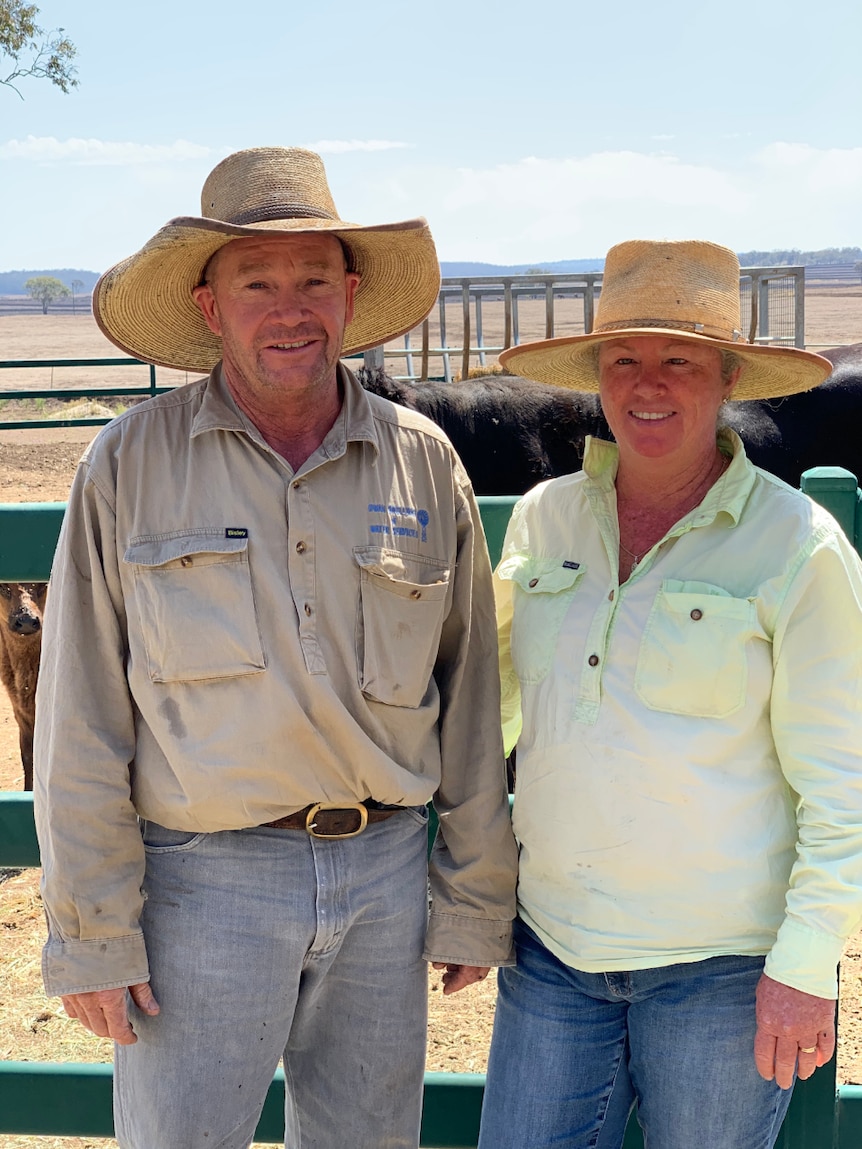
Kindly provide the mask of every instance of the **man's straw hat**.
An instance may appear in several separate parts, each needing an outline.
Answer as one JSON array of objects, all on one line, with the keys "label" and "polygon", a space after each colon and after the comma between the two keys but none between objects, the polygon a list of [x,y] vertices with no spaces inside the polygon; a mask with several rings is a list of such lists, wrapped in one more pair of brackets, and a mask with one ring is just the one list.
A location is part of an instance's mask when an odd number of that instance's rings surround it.
[{"label": "man's straw hat", "polygon": [[832,370],[832,364],[823,357],[794,348],[751,344],[741,337],[739,282],[740,270],[737,257],[730,249],[704,241],[653,241],[637,240],[618,244],[608,251],[593,332],[585,335],[529,343],[503,352],[499,360],[509,371],[536,380],[586,392],[599,390],[596,350],[600,343],[620,337],[654,335],[706,344],[735,353],[742,370],[733,392],[733,399],[770,398],[808,390],[820,384]]},{"label": "man's straw hat", "polygon": [[425,318],[438,296],[440,272],[433,240],[424,218],[366,227],[341,220],[332,200],[322,160],[316,153],[298,148],[266,147],[237,152],[219,163],[207,178],[202,191],[201,217],[178,217],[166,224],[139,252],[104,273],[93,292],[93,308],[98,325],[115,344],[137,358],[166,367],[208,372],[222,356],[221,340],[209,330],[192,297],[192,289],[201,283],[206,262],[223,246],[236,238],[325,232],[340,238],[349,253],[350,269],[362,276],[355,297],[355,315],[345,331],[342,355],[377,346],[412,329]]}]

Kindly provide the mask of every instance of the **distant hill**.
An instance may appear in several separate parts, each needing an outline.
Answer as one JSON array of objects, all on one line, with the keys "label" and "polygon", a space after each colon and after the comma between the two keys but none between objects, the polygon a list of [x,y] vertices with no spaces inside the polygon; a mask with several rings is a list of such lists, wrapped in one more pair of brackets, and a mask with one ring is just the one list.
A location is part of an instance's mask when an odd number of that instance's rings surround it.
[{"label": "distant hill", "polygon": [[24,284],[30,278],[41,276],[46,276],[58,279],[71,289],[72,281],[77,280],[83,284],[83,288],[79,289],[81,293],[90,293],[95,285],[100,273],[87,270],[63,268],[65,269],[16,270],[4,272],[0,272],[0,295],[26,295]]},{"label": "distant hill", "polygon": [[771,251],[752,251],[737,253],[742,267],[773,266],[795,266],[852,264],[862,259],[862,251],[859,247],[824,248],[816,251],[803,251],[795,249],[775,249]]},{"label": "distant hill", "polygon": [[546,272],[561,274],[584,272],[602,272],[604,265],[604,258],[584,259],[527,263],[516,265],[500,265],[478,262],[441,262],[441,273],[443,277],[465,277],[522,275],[531,272],[535,273]]}]

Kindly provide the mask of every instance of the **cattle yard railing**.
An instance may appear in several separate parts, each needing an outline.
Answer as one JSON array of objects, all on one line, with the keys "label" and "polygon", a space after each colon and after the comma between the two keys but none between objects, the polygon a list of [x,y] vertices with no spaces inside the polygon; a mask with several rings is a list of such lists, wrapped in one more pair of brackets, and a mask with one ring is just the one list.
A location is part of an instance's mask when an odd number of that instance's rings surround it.
[{"label": "cattle yard railing", "polygon": [[[77,1136],[112,1137],[112,1065],[100,1064],[6,1061],[0,1061],[0,1133],[68,1137]],[[858,1149],[862,1143],[862,1085],[836,1085],[835,1058],[807,1081],[798,1083],[776,1149]],[[62,503],[0,505],[0,581],[47,581],[65,507]],[[440,1149],[475,1149],[485,1077],[481,1074],[427,1073],[420,1145]],[[804,473],[801,488],[828,508],[858,548],[862,539],[862,498],[855,477],[841,468],[822,467]],[[32,794],[0,791],[0,867],[39,867],[40,859],[33,818]],[[482,496],[478,500],[492,561],[498,561],[507,524],[516,496]],[[283,1142],[284,1076],[279,1069],[270,1087],[254,1140],[263,1143]],[[644,1149],[641,1133],[634,1114],[629,1122],[623,1149]]]},{"label": "cattle yard railing", "polygon": [[[595,306],[601,290],[602,272],[573,274],[540,273],[519,276],[443,278],[435,309],[419,327],[389,344],[366,353],[365,362],[371,366],[390,365],[396,377],[413,380],[466,378],[471,368],[489,369],[501,351],[529,340],[587,333],[593,329]],[[804,293],[805,271],[804,266],[744,268],[739,275],[743,335],[751,341],[805,347]],[[179,373],[156,368],[132,357],[0,361],[0,370],[27,371],[50,368],[52,385],[54,370],[77,371],[83,368],[149,368],[149,385],[115,386],[96,383],[54,388],[0,387],[0,401],[131,397],[137,399],[165,392],[202,373]],[[0,429],[103,424],[107,417],[49,419],[0,419]]]}]

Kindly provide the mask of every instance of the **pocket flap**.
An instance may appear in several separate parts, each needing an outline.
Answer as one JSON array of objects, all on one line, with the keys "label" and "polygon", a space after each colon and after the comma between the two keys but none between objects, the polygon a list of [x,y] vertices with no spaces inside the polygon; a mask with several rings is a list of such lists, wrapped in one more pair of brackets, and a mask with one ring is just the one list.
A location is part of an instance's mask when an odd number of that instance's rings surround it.
[{"label": "pocket flap", "polygon": [[147,567],[162,567],[189,557],[203,555],[223,556],[239,554],[248,550],[248,535],[226,535],[224,531],[201,531],[150,537],[134,541],[126,548],[123,561],[132,565]]},{"label": "pocket flap", "polygon": [[365,574],[389,580],[393,583],[427,587],[439,586],[444,594],[450,579],[450,567],[438,560],[418,555],[409,554],[386,548],[369,546],[354,549],[354,554],[357,562]]},{"label": "pocket flap", "polygon": [[557,593],[570,589],[582,576],[586,569],[583,564],[560,558],[539,558],[525,554],[515,554],[504,560],[500,565],[497,572],[499,578],[514,581],[526,594]]}]

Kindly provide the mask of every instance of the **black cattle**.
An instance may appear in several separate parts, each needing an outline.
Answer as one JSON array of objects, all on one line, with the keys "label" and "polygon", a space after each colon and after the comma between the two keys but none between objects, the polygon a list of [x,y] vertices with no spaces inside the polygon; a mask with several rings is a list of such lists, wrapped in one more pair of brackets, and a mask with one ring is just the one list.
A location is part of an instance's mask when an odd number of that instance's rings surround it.
[{"label": "black cattle", "polygon": [[452,384],[437,382],[408,383],[390,378],[381,370],[361,369],[357,374],[365,389],[426,415],[445,431],[465,465],[477,495],[522,494],[541,480],[580,469],[586,435],[611,436],[596,396],[567,390],[513,376],[491,375]]},{"label": "black cattle", "polygon": [[810,391],[778,399],[745,401],[727,404],[727,421],[740,435],[753,462],[797,487],[802,473],[811,467],[823,465],[845,467],[862,481],[862,342],[824,351],[823,355],[833,363],[833,371],[824,383]]},{"label": "black cattle", "polygon": [[[360,370],[359,376],[366,389],[425,414],[443,428],[457,449],[478,494],[521,494],[541,480],[580,469],[586,435],[612,439],[596,395],[567,390],[511,376],[491,375],[453,384],[426,382],[411,384],[390,379],[384,372]],[[814,390],[779,399],[729,402],[721,419],[741,436],[751,461],[797,487],[803,471],[817,465],[843,466],[862,479],[862,343],[823,351],[835,367],[826,382]]]}]

